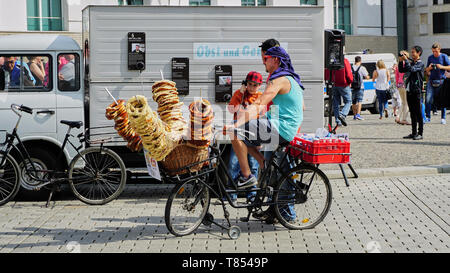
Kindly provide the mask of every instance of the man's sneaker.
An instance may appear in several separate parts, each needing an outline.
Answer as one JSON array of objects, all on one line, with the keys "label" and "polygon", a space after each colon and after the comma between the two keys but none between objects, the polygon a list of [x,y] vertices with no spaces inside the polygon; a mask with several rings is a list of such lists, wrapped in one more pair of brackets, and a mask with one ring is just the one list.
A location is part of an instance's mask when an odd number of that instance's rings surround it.
[{"label": "man's sneaker", "polygon": [[357,115],[354,115],[353,120],[357,120]]},{"label": "man's sneaker", "polygon": [[269,213],[269,210],[263,211],[262,210],[260,211],[254,212],[252,215],[254,218],[259,220],[264,221],[270,217],[272,215],[270,211]]},{"label": "man's sneaker", "polygon": [[424,119],[424,123],[430,123],[431,122],[430,118],[425,117]]},{"label": "man's sneaker", "polygon": [[361,114],[357,114],[356,117],[357,120],[365,120],[359,115]]},{"label": "man's sneaker", "polygon": [[412,139],[417,140],[423,140],[423,136],[421,135],[417,135]]},{"label": "man's sneaker", "polygon": [[404,139],[413,139],[417,136],[416,135],[411,134],[409,135],[402,138]]},{"label": "man's sneaker", "polygon": [[346,118],[342,115],[340,115],[338,119],[341,121],[342,125],[346,127],[347,125]]},{"label": "man's sneaker", "polygon": [[446,119],[441,119],[441,124],[445,125],[446,123]]},{"label": "man's sneaker", "polygon": [[280,223],[279,222],[278,218],[274,215],[272,215],[264,221],[266,222],[264,223],[271,225],[276,224]]},{"label": "man's sneaker", "polygon": [[438,115],[438,112],[437,111],[433,111],[433,115]]},{"label": "man's sneaker", "polygon": [[239,190],[240,189],[245,189],[254,186],[256,186],[258,182],[255,176],[251,175],[247,178],[239,177],[237,184]]}]

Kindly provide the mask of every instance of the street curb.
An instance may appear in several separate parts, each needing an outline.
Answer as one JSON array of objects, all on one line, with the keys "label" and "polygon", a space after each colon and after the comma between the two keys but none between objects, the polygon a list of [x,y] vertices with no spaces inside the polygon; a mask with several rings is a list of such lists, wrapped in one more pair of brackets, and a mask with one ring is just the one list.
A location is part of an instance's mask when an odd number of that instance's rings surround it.
[{"label": "street curb", "polygon": [[[359,179],[360,178],[386,177],[400,176],[423,175],[433,175],[446,173],[450,173],[450,165],[431,165],[429,166],[417,166],[395,167],[385,168],[363,169],[355,169]],[[344,179],[342,172],[339,170],[323,170],[330,180],[337,179]],[[346,175],[348,179],[354,179],[353,173],[344,165],[344,170]]]}]

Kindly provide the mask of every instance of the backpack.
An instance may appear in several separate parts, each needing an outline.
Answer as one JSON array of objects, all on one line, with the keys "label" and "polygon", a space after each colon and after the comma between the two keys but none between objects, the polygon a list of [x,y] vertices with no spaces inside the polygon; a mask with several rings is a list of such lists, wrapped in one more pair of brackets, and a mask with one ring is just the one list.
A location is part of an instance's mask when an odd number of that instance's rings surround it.
[{"label": "backpack", "polygon": [[360,65],[356,71],[355,71],[352,65],[351,67],[353,75],[353,82],[351,84],[351,88],[354,89],[361,89],[361,78],[359,74],[359,71],[361,67]]}]

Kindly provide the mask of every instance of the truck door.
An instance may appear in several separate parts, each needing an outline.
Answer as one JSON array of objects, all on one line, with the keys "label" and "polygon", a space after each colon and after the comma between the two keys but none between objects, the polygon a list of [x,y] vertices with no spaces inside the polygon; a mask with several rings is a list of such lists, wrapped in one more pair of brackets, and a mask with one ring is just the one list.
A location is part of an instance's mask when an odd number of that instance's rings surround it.
[{"label": "truck door", "polygon": [[52,77],[54,57],[51,53],[46,54],[20,54],[4,55],[0,54],[0,69],[2,70],[0,74],[4,80],[0,86],[0,129],[7,130],[12,130],[18,117],[11,111],[10,106],[13,103],[30,107],[34,109],[32,116],[24,113],[18,131],[21,136],[27,136],[25,135],[55,137],[56,133],[56,88]]},{"label": "truck door", "polygon": [[[57,54],[58,65],[57,68],[57,84],[56,99],[58,122],[57,126],[58,130],[58,139],[61,143],[63,141],[68,128],[67,126],[59,123],[60,120],[84,121],[83,103],[84,93],[83,93],[81,64],[81,52],[61,52]],[[66,148],[72,158],[75,154],[75,151],[69,144]],[[75,136],[81,132],[84,127],[78,129],[74,129],[70,132]],[[78,146],[77,139],[72,139],[71,141]]]}]

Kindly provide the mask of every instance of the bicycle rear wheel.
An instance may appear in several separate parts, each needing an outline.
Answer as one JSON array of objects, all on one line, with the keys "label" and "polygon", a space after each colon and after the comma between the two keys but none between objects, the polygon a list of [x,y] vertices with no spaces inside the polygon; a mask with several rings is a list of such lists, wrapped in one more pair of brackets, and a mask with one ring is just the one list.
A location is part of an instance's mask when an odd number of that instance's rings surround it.
[{"label": "bicycle rear wheel", "polygon": [[172,191],[167,201],[165,211],[165,220],[166,226],[171,233],[176,236],[184,236],[192,233],[199,227],[209,208],[210,202],[210,197],[209,190],[197,177],[175,187]]},{"label": "bicycle rear wheel", "polygon": [[330,208],[332,200],[332,191],[331,186],[327,177],[321,170],[313,166],[305,165],[301,165],[288,171],[277,186],[274,197],[276,215],[281,224],[287,228],[296,230],[309,229],[313,228],[319,224],[326,216]]},{"label": "bicycle rear wheel", "polygon": [[106,148],[92,147],[84,150],[73,159],[70,165],[69,174],[69,184],[75,196],[83,202],[92,205],[100,205],[105,204],[117,198],[122,192],[126,183],[126,168],[121,158],[114,152]]},{"label": "bicycle rear wheel", "polygon": [[[0,168],[0,206],[5,204],[14,198],[18,192],[20,187],[20,170],[18,165],[14,158],[8,154],[6,156],[4,164]],[[4,155],[0,155],[0,163],[2,160]]]}]

